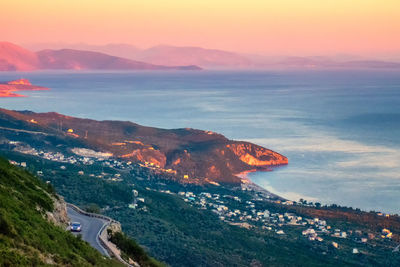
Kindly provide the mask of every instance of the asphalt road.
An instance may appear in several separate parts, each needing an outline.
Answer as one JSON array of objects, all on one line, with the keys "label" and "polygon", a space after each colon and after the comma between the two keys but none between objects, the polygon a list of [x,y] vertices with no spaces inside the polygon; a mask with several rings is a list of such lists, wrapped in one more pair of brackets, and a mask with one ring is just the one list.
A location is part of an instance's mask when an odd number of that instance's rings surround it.
[{"label": "asphalt road", "polygon": [[82,231],[80,232],[72,232],[76,235],[81,234],[83,240],[87,241],[90,245],[96,249],[105,256],[109,256],[108,254],[100,245],[97,237],[102,227],[107,221],[101,219],[87,216],[83,215],[68,207],[67,212],[71,222],[80,222]]}]

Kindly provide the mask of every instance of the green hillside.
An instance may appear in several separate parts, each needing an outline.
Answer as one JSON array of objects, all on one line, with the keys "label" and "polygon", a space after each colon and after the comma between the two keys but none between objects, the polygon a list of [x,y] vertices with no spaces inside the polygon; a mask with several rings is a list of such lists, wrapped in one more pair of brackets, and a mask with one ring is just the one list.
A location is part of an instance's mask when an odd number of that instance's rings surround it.
[{"label": "green hillside", "polygon": [[45,212],[53,210],[53,202],[50,196],[54,190],[27,172],[15,167],[11,165],[4,159],[0,158],[0,266],[44,266],[48,265],[71,266],[123,266],[118,262],[105,258],[87,243],[49,222],[45,218]]}]

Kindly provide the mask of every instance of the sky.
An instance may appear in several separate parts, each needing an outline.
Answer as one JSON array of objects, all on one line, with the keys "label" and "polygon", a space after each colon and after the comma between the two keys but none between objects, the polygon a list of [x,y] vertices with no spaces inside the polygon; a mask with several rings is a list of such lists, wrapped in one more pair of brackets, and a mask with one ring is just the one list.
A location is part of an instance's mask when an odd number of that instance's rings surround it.
[{"label": "sky", "polygon": [[218,0],[34,0],[0,0],[0,40],[21,44],[44,43],[78,43],[97,44],[120,43],[132,44],[142,48],[163,44],[182,46],[197,46],[248,53],[271,55],[311,55],[334,54],[383,55],[400,55],[400,0]]}]

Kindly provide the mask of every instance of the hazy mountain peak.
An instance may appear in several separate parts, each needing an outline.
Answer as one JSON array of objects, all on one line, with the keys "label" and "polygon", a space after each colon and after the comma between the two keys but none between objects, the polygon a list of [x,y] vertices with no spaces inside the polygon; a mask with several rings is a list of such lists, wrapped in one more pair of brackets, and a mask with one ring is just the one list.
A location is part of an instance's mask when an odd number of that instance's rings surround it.
[{"label": "hazy mountain peak", "polygon": [[196,70],[201,68],[188,64],[189,66],[165,66],[161,64],[157,65],[109,55],[104,53],[87,50],[80,50],[68,48],[64,48],[57,50],[45,49],[35,53],[13,44],[5,42],[0,44],[0,71],[11,71],[49,69],[73,69],[78,70],[82,69],[93,70],[164,70],[169,69],[192,70]]},{"label": "hazy mountain peak", "polygon": [[34,53],[19,46],[9,42],[0,42],[0,70],[10,71],[17,70],[33,70],[37,69],[38,59],[37,55]]}]

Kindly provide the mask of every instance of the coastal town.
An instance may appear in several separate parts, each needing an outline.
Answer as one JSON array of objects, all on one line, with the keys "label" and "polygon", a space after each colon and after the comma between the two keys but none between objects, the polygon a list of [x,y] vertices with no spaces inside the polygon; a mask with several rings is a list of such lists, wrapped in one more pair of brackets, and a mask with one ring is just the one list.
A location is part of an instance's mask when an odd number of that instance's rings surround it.
[{"label": "coastal town", "polygon": [[[242,227],[247,229],[260,228],[264,230],[273,232],[277,235],[285,235],[285,228],[292,226],[302,227],[301,235],[311,242],[328,242],[331,247],[338,249],[339,245],[341,239],[349,239],[360,245],[376,240],[392,239],[392,232],[388,229],[382,229],[381,233],[374,233],[366,232],[356,229],[338,229],[328,224],[326,220],[315,218],[307,218],[299,216],[293,213],[286,213],[273,212],[267,209],[261,210],[257,208],[257,202],[266,201],[276,201],[257,197],[252,200],[243,200],[236,196],[230,195],[211,194],[207,192],[202,192],[198,194],[181,191],[176,193],[186,202],[200,209],[208,209],[217,215],[220,220],[235,226]],[[282,205],[293,205],[293,201],[284,201]],[[356,254],[359,253],[359,248],[354,247],[352,253]],[[168,190],[162,190],[162,192],[174,194]],[[247,187],[243,186],[241,190],[247,190]]]},{"label": "coastal town", "polygon": [[[211,192],[173,191],[165,187],[146,188],[146,190],[152,190],[171,195],[175,195],[188,204],[202,210],[208,210],[215,214],[220,220],[231,225],[252,230],[267,231],[283,237],[289,235],[289,230],[293,236],[293,231],[302,238],[311,242],[324,243],[333,249],[341,249],[341,240],[351,240],[355,246],[351,248],[351,253],[355,254],[362,253],[363,246],[379,241],[391,240],[393,235],[390,229],[384,228],[379,232],[370,232],[351,228],[341,229],[329,224],[326,220],[316,217],[308,217],[300,216],[292,212],[279,212],[263,208],[261,203],[273,203],[285,206],[300,205],[311,206],[316,205],[302,201],[296,202],[284,199],[269,192],[248,181],[244,181],[238,190],[253,197],[245,199],[232,194],[222,194]],[[138,167],[158,173],[176,174],[173,170],[165,170],[154,164],[147,162],[134,163],[114,158],[108,153],[98,152],[84,148],[73,148],[68,156],[60,152],[53,152],[35,148],[19,141],[10,141],[6,144],[16,152],[33,156],[62,164],[59,167],[60,171],[66,171],[69,166],[88,166],[96,164],[114,170],[114,173],[98,172],[86,173],[82,170],[76,171],[76,175],[86,175],[93,178],[104,179],[111,182],[123,182],[123,175]],[[132,209],[136,209],[147,213],[146,198],[142,197],[138,190],[132,189],[134,201],[127,206]],[[18,162],[10,160],[12,164],[27,168],[27,162]],[[377,216],[387,217],[391,215],[378,212]],[[37,171],[37,176],[43,176],[43,171]],[[214,185],[216,189],[220,185]]]},{"label": "coastal town", "polygon": [[[34,148],[27,144],[21,142],[15,141],[9,141],[7,144],[13,146],[13,150],[20,153],[38,157],[43,159],[52,161],[60,163],[73,164],[81,164],[86,166],[95,164],[101,164],[102,166],[112,168],[116,170],[123,171],[128,171],[132,169],[132,162],[119,160],[112,158],[110,153],[97,152],[89,149],[83,148],[75,148],[71,149],[72,155],[67,156],[60,152],[45,151],[42,149],[38,149]],[[92,173],[88,173],[87,175],[91,177],[104,178],[111,175],[103,172],[99,174]],[[115,173],[113,178],[110,178],[110,180],[115,181],[122,181],[119,173]],[[11,161],[12,164],[21,166],[26,168],[26,162],[19,162]],[[68,168],[64,165],[60,165],[60,170],[65,170]],[[85,174],[83,171],[77,171],[80,176]],[[38,174],[41,174],[40,170]]]}]

